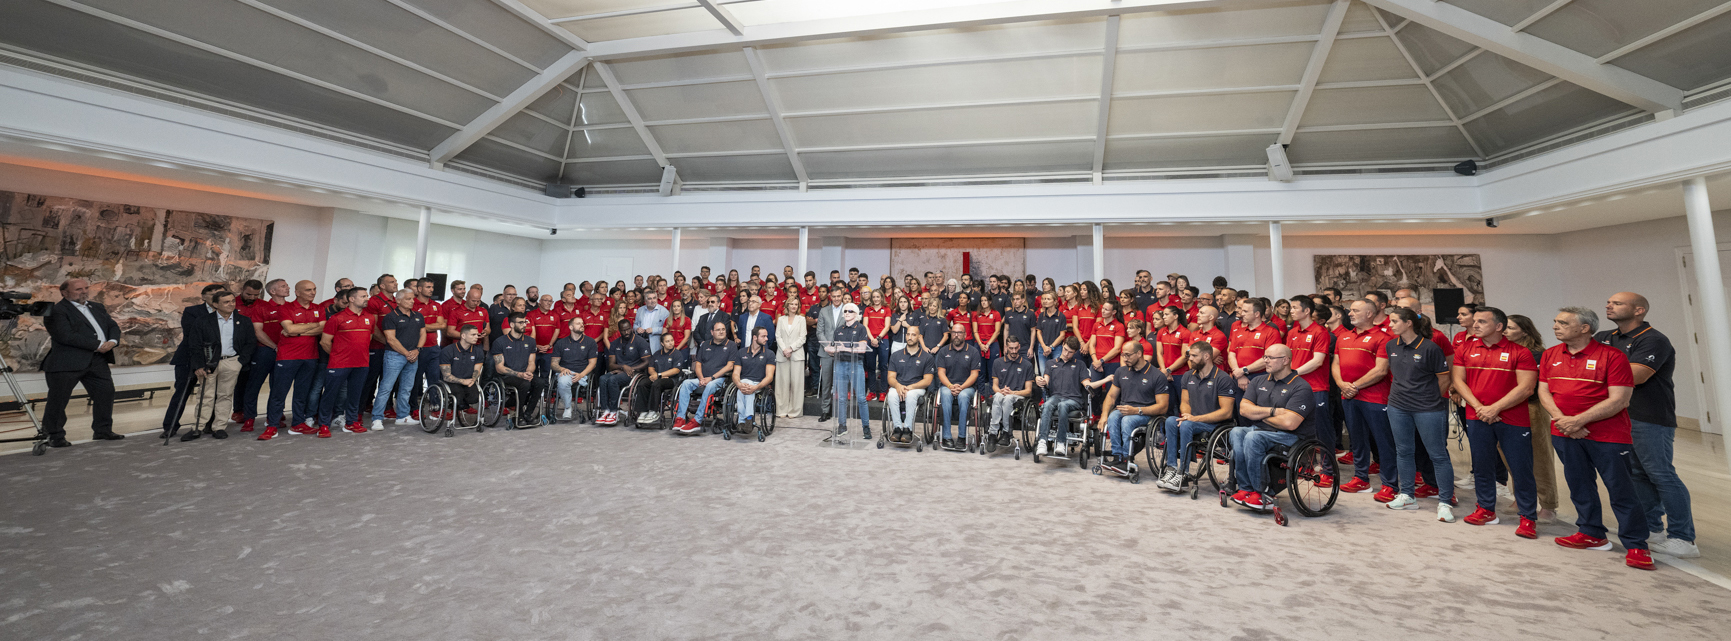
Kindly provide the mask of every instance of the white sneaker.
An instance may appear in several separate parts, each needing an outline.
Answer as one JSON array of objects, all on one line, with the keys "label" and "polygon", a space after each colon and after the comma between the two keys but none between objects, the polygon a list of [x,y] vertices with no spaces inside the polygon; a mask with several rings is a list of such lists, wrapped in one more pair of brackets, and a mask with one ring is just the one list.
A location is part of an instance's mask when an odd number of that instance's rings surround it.
[{"label": "white sneaker", "polygon": [[1166,471],[1156,483],[1157,487],[1171,491],[1178,491],[1182,488],[1178,484],[1179,478],[1178,473],[1175,468]]},{"label": "white sneaker", "polygon": [[1469,475],[1463,475],[1455,481],[1455,486],[1460,489],[1467,490],[1472,490],[1475,486],[1475,482],[1473,477]]},{"label": "white sneaker", "polygon": [[1395,510],[1407,510],[1418,509],[1417,502],[1415,498],[1407,494],[1399,494],[1387,504],[1388,509]]},{"label": "white sneaker", "polygon": [[1676,558],[1696,558],[1700,556],[1699,548],[1695,543],[1674,538],[1668,538],[1656,544],[1649,542],[1649,548],[1651,552],[1667,555]]},{"label": "white sneaker", "polygon": [[1050,450],[1049,446],[1051,442],[1042,440],[1037,444],[1035,455],[1038,456],[1045,456],[1049,455]]},{"label": "white sneaker", "polygon": [[1445,523],[1454,523],[1456,518],[1449,503],[1443,502],[1438,505],[1437,516],[1438,520]]},{"label": "white sneaker", "polygon": [[369,429],[374,431],[383,430],[384,426],[382,419],[374,419]]},{"label": "white sneaker", "polygon": [[571,420],[573,416],[572,409],[571,407],[565,407],[560,415],[562,420]]},{"label": "white sneaker", "polygon": [[408,417],[404,417],[396,420],[396,424],[401,425],[416,425],[420,423],[420,421]]},{"label": "white sneaker", "polygon": [[1065,445],[1062,443],[1056,443],[1054,447],[1053,454],[1054,457],[1063,458],[1067,458],[1067,451]]}]

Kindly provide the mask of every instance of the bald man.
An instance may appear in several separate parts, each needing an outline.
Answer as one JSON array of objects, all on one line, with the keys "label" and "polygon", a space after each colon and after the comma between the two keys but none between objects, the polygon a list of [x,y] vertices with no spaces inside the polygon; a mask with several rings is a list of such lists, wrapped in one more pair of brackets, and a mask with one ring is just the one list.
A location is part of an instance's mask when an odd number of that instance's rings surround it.
[{"label": "bald man", "polygon": [[1238,490],[1231,498],[1236,503],[1257,510],[1272,509],[1273,499],[1262,494],[1266,480],[1263,462],[1267,452],[1277,445],[1291,445],[1303,438],[1315,438],[1318,427],[1314,419],[1316,406],[1310,385],[1292,369],[1290,348],[1282,344],[1274,344],[1266,349],[1263,359],[1266,363],[1266,372],[1251,379],[1239,406],[1240,415],[1252,422],[1250,426],[1235,427],[1230,434],[1234,463],[1235,482]]},{"label": "bald man", "polygon": [[[297,434],[312,434],[315,430],[306,424],[316,414],[309,409],[308,400],[311,388],[320,369],[318,361],[319,349],[318,344],[328,314],[325,307],[315,302],[318,291],[315,283],[304,279],[294,285],[295,299],[279,307],[275,318],[281,329],[275,363],[270,376],[271,390],[266,410],[266,427],[257,440],[271,440],[277,436],[281,428],[290,425],[289,432]],[[292,388],[294,394],[292,404],[292,423],[284,423],[284,404]]]},{"label": "bald man", "polygon": [[1652,551],[1682,558],[1698,557],[1689,491],[1677,475],[1673,462],[1673,444],[1676,425],[1673,375],[1676,352],[1668,338],[1644,320],[1651,306],[1645,297],[1633,292],[1619,292],[1608,298],[1605,318],[1616,325],[1615,329],[1600,331],[1593,339],[1624,352],[1630,363],[1635,387],[1627,410],[1630,418],[1633,456],[1629,461],[1631,479],[1653,537],[1648,543]]}]

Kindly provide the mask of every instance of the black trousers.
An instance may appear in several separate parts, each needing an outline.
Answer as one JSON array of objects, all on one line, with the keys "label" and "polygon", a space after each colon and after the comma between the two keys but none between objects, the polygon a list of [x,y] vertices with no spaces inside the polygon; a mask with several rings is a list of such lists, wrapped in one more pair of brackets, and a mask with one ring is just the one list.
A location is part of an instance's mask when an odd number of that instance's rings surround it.
[{"label": "black trousers", "polygon": [[456,409],[463,410],[478,406],[480,399],[479,383],[474,385],[464,386],[454,383],[446,383],[456,401]]},{"label": "black trousers", "polygon": [[[533,408],[540,397],[545,394],[546,382],[541,376],[534,377],[530,380],[526,380],[513,376],[502,376],[498,379],[506,386],[517,390],[520,401]],[[513,411],[521,412],[521,408],[512,407]],[[509,395],[501,401],[509,403]]]},{"label": "black trousers", "polygon": [[64,427],[67,421],[66,409],[75,386],[82,384],[93,403],[92,421],[91,426],[94,434],[99,435],[111,434],[113,426],[112,416],[113,412],[114,386],[107,362],[97,360],[83,371],[45,372],[45,380],[48,387],[47,407],[43,420],[44,431],[52,438],[63,438],[65,433]]},{"label": "black trousers", "polygon": [[650,382],[646,381],[644,393],[639,395],[634,401],[636,412],[655,411],[660,412],[659,401],[664,395],[672,393],[683,382],[683,378],[678,376],[669,376]]},{"label": "black trousers", "polygon": [[174,365],[174,386],[163,421],[163,429],[165,433],[176,425],[180,420],[190,395],[194,377],[191,371],[190,363],[180,363]]}]

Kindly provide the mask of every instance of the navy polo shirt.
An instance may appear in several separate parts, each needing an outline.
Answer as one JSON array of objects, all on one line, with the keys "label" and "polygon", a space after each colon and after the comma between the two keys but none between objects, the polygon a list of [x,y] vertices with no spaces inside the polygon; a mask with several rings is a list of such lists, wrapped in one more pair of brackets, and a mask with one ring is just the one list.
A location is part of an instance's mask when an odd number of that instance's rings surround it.
[{"label": "navy polo shirt", "polygon": [[905,350],[896,350],[890,358],[890,370],[896,377],[897,382],[904,386],[916,384],[926,375],[935,375],[933,358],[932,353],[923,349],[916,354],[910,354]]},{"label": "navy polo shirt", "polygon": [[762,382],[767,375],[767,367],[774,364],[775,356],[774,352],[765,347],[754,355],[749,348],[739,350],[736,354],[736,362],[739,368],[739,379],[744,380],[757,381]]},{"label": "navy polo shirt", "polygon": [[1397,337],[1385,344],[1385,354],[1388,360],[1391,385],[1388,400],[1390,406],[1410,412],[1446,411],[1449,406],[1440,389],[1437,375],[1451,370],[1448,358],[1436,343],[1423,337],[1415,337],[1414,342],[1406,344]]},{"label": "navy polo shirt", "polygon": [[467,350],[462,350],[457,342],[444,346],[441,352],[440,364],[450,366],[451,374],[457,378],[469,378],[475,376],[475,366],[482,363],[485,359],[485,354],[478,343]]},{"label": "navy polo shirt", "polygon": [[1631,365],[1642,365],[1654,370],[1654,374],[1645,382],[1635,386],[1627,411],[1631,420],[1669,427],[1676,427],[1675,407],[1674,374],[1676,351],[1667,337],[1644,322],[1626,335],[1614,329],[1599,332],[1594,339],[1624,352]]},{"label": "navy polo shirt", "polygon": [[1068,362],[1060,358],[1054,359],[1047,369],[1048,383],[1046,387],[1048,395],[1057,398],[1066,398],[1080,402],[1086,398],[1082,382],[1087,379],[1090,369],[1079,355],[1075,355]]},{"label": "navy polo shirt", "polygon": [[615,342],[611,350],[612,357],[622,366],[635,366],[641,363],[650,355],[651,351],[647,339],[634,335],[631,339]]},{"label": "navy polo shirt", "polygon": [[1021,311],[1016,311],[1012,309],[1005,309],[1002,313],[1002,318],[1005,328],[1005,337],[1014,336],[1019,339],[1024,350],[1033,345],[1033,329],[1035,324],[1036,314],[1031,308]]},{"label": "navy polo shirt", "polygon": [[1034,375],[1032,361],[1026,358],[1012,359],[1008,357],[998,359],[994,362],[992,376],[1000,386],[1015,391],[1021,391]]},{"label": "navy polo shirt", "polygon": [[[1314,394],[1307,382],[1295,373],[1289,372],[1284,380],[1272,380],[1265,374],[1259,374],[1250,381],[1244,400],[1260,407],[1286,409],[1297,413],[1304,418],[1300,426],[1291,432],[1303,438],[1315,438],[1316,431],[1313,408],[1315,403]],[[1266,419],[1253,424],[1259,431],[1285,431],[1268,424]]]},{"label": "navy polo shirt", "polygon": [[1236,383],[1232,377],[1218,368],[1212,368],[1212,373],[1203,377],[1198,371],[1193,370],[1185,374],[1181,383],[1182,389],[1190,394],[1191,414],[1197,416],[1213,413],[1222,407],[1219,401],[1219,396],[1235,397]]},{"label": "navy polo shirt", "polygon": [[1036,326],[1041,335],[1042,347],[1049,345],[1056,347],[1055,343],[1068,329],[1068,320],[1061,312],[1055,311],[1051,314],[1039,313],[1036,318]]},{"label": "navy polo shirt", "polygon": [[689,365],[690,359],[688,352],[676,349],[657,352],[651,357],[650,362],[651,369],[656,372],[665,372],[672,369],[683,369]]},{"label": "navy polo shirt", "polygon": [[423,314],[411,310],[407,315],[403,314],[399,308],[394,307],[380,319],[380,331],[394,333],[401,346],[407,350],[413,350],[418,348],[420,331],[425,325]]},{"label": "navy polo shirt", "polygon": [[922,313],[918,320],[923,344],[927,351],[935,352],[944,341],[945,336],[949,328],[949,322],[942,316],[933,317]]},{"label": "navy polo shirt", "polygon": [[[852,325],[841,325],[835,331],[832,340],[837,342],[864,343],[868,342],[868,336],[863,322],[857,322]],[[844,352],[839,350],[831,356],[835,359],[843,361],[854,361],[862,359],[864,354],[857,352]]]},{"label": "navy polo shirt", "polygon": [[1118,403],[1137,406],[1150,406],[1156,404],[1159,396],[1169,394],[1170,390],[1170,378],[1158,368],[1151,365],[1149,361],[1144,361],[1144,369],[1136,371],[1129,367],[1120,367],[1115,371],[1113,383],[1119,390]]},{"label": "navy polo shirt", "polygon": [[732,342],[718,343],[710,340],[703,343],[698,349],[695,365],[700,367],[700,371],[694,370],[694,374],[705,377],[713,377],[731,362],[735,361],[736,346]]},{"label": "navy polo shirt", "polygon": [[526,370],[530,360],[536,351],[536,345],[531,335],[525,334],[515,339],[506,333],[491,342],[491,355],[503,357],[504,366],[509,369],[520,372]]},{"label": "navy polo shirt", "polygon": [[953,348],[950,344],[946,344],[936,352],[935,357],[936,366],[943,371],[951,384],[961,384],[966,381],[971,372],[978,371],[981,367],[981,355],[975,343],[965,342],[962,349],[958,350]]},{"label": "navy polo shirt", "polygon": [[588,361],[598,356],[598,346],[594,340],[585,335],[578,334],[577,338],[566,337],[556,340],[552,346],[551,356],[558,359],[561,367],[580,373],[588,365]]}]

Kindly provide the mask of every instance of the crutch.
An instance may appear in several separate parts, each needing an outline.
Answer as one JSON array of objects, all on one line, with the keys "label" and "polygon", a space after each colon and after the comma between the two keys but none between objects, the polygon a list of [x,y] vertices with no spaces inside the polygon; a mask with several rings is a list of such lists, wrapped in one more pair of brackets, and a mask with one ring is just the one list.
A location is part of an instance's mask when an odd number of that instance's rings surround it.
[{"label": "crutch", "polygon": [[[193,430],[201,429],[199,421],[202,414],[203,396],[204,387],[211,382],[214,372],[195,382],[189,389],[193,389],[198,396],[198,400],[195,411]],[[163,445],[167,446],[173,440],[175,435],[179,432],[184,415],[177,417],[176,421],[163,438]],[[206,345],[204,349],[206,362],[210,362],[211,346]]]}]

